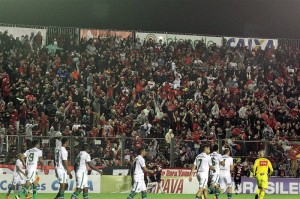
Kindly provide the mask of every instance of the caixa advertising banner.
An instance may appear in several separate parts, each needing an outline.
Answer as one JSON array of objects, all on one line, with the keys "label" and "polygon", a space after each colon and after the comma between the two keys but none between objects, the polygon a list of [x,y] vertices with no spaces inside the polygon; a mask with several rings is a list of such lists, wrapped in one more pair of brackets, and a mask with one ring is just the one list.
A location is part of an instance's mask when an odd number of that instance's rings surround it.
[{"label": "caixa advertising banner", "polygon": [[259,47],[263,50],[271,48],[275,48],[275,50],[278,46],[278,40],[276,39],[269,39],[251,38],[245,38],[229,37],[225,37],[226,41],[226,45],[229,47],[246,47],[249,49],[258,49]]},{"label": "caixa advertising banner", "polygon": [[[40,180],[37,189],[39,193],[57,193],[60,187],[59,183],[57,179],[54,175],[40,175]],[[101,176],[97,175],[89,175],[88,178],[89,192],[92,193],[100,193],[101,187]],[[6,175],[1,175],[0,182],[0,193],[6,193],[8,190],[8,188],[12,182],[13,176],[12,174],[4,174]],[[66,189],[66,192],[71,193],[73,193],[76,187],[75,177],[73,174],[73,179],[69,181],[69,186],[67,191]]]},{"label": "caixa advertising banner", "polygon": [[152,40],[153,41],[158,44],[161,39],[162,43],[167,44],[167,45],[173,42],[177,43],[180,42],[190,42],[194,48],[199,42],[202,42],[206,44],[206,46],[212,46],[210,45],[215,44],[218,46],[222,46],[222,37],[203,36],[197,35],[188,35],[174,34],[156,33],[152,33],[136,32],[136,38],[139,38],[141,42]]}]

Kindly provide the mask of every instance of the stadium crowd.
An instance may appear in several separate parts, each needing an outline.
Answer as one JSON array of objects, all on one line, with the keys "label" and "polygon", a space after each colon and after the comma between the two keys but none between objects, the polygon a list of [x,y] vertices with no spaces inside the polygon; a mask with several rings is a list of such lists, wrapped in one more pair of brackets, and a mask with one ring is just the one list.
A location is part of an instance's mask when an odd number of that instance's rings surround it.
[{"label": "stadium crowd", "polygon": [[[280,46],[276,49],[251,49],[212,45],[208,46],[201,42],[194,46],[189,41],[165,44],[161,41],[143,41],[129,37],[124,39],[112,37],[91,39],[81,38],[80,43],[66,35],[53,39],[53,43],[62,49],[51,51],[41,45],[41,36],[37,35],[31,39],[27,36],[16,38],[5,33],[0,33],[0,63],[1,83],[0,118],[1,122],[0,139],[3,144],[4,135],[24,135],[27,140],[32,140],[32,136],[50,136],[50,146],[52,137],[74,135],[76,145],[88,142],[94,146],[91,155],[98,165],[108,166],[113,165],[120,165],[121,153],[121,140],[125,140],[125,165],[130,163],[137,148],[144,145],[150,153],[150,157],[162,161],[165,167],[169,167],[170,149],[174,137],[174,158],[176,167],[187,167],[194,159],[202,143],[216,144],[221,139],[223,148],[229,148],[234,156],[244,156],[248,154],[255,156],[255,152],[268,145],[271,152],[285,156],[289,147],[289,140],[300,136],[300,120],[299,116],[300,94],[300,50]],[[44,155],[49,159],[53,158],[51,150],[44,148]],[[11,147],[18,144],[16,139],[10,137]],[[276,159],[273,164],[276,169]],[[0,155],[4,149],[0,148]],[[253,143],[248,140],[258,141]]]}]

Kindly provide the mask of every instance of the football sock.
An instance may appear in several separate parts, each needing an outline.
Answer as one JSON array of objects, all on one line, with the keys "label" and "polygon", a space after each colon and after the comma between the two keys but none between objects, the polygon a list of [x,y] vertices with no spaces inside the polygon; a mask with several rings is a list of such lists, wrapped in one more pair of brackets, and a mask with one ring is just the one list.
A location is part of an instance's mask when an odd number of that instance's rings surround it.
[{"label": "football sock", "polygon": [[22,186],[22,190],[21,190],[18,195],[20,198],[23,194],[27,195],[28,193],[28,187],[26,184],[23,188]]},{"label": "football sock", "polygon": [[77,196],[81,193],[76,191],[72,194],[71,199],[77,199]]},{"label": "football sock", "polygon": [[135,197],[136,193],[135,192],[131,192],[129,196],[128,195],[127,199],[133,199]]},{"label": "football sock", "polygon": [[259,195],[259,199],[263,199],[265,195],[265,191],[261,191]]},{"label": "football sock", "polygon": [[163,191],[161,183],[158,183],[158,184],[159,189],[162,193]]},{"label": "football sock", "polygon": [[33,199],[36,199],[37,195],[37,186],[35,185],[33,185]]},{"label": "football sock", "polygon": [[235,190],[238,190],[238,184],[235,184]]},{"label": "football sock", "polygon": [[259,189],[257,189],[256,192],[257,195],[259,195],[261,190]]},{"label": "football sock", "polygon": [[64,199],[64,190],[60,190],[59,193],[59,199]]},{"label": "football sock", "polygon": [[83,192],[83,198],[85,199],[89,199],[89,197],[88,192]]},{"label": "football sock", "polygon": [[213,190],[213,188],[212,187],[208,187],[208,194],[210,194]]},{"label": "football sock", "polygon": [[142,199],[147,199],[147,193],[146,192],[142,192]]},{"label": "football sock", "polygon": [[11,192],[14,188],[16,186],[12,185],[11,185],[8,190],[8,192],[6,196],[9,196]]},{"label": "football sock", "polygon": [[232,193],[227,193],[227,197],[228,199],[232,199]]},{"label": "football sock", "polygon": [[217,187],[215,190],[215,195],[217,199],[218,199],[220,194],[220,191]]}]

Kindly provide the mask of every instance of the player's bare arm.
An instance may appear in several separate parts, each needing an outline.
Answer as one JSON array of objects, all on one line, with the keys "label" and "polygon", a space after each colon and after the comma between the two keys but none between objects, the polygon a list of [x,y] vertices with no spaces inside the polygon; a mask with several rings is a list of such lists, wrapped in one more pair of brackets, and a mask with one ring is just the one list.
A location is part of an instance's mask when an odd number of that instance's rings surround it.
[{"label": "player's bare arm", "polygon": [[143,171],[149,173],[153,174],[157,171],[153,170],[150,170],[146,167],[142,167]]},{"label": "player's bare arm", "polygon": [[211,171],[212,170],[214,172],[216,172],[215,168],[213,167],[215,166],[211,166],[209,167]]},{"label": "player's bare arm", "polygon": [[39,157],[39,161],[41,166],[41,171],[43,171],[44,165],[43,158],[41,157]]},{"label": "player's bare arm", "polygon": [[25,177],[26,175],[27,174],[23,171],[22,170],[18,165],[17,168],[17,172],[22,173]]},{"label": "player's bare arm", "polygon": [[196,164],[195,166],[194,164],[191,170],[190,176],[189,177],[189,181],[192,182],[192,180],[193,174],[196,168]]},{"label": "player's bare arm", "polygon": [[269,172],[268,176],[271,176],[273,173],[273,168],[271,162],[268,166],[269,168]]},{"label": "player's bare arm", "polygon": [[26,158],[24,154],[22,154],[19,159],[20,159],[24,167],[25,168],[26,168],[26,164],[25,159]]},{"label": "player's bare arm", "polygon": [[230,167],[230,172],[233,172],[234,168],[234,164],[231,164]]},{"label": "player's bare arm", "polygon": [[67,160],[63,160],[62,162],[64,167],[67,172],[68,176],[69,174],[70,179],[72,179],[72,175],[70,169],[69,168],[68,161]]},{"label": "player's bare arm", "polygon": [[96,167],[95,166],[91,161],[89,162],[87,162],[90,168],[96,171],[100,174],[102,175],[103,174],[102,170],[101,170]]},{"label": "player's bare arm", "polygon": [[221,166],[225,166],[225,160],[222,160],[220,163]]}]

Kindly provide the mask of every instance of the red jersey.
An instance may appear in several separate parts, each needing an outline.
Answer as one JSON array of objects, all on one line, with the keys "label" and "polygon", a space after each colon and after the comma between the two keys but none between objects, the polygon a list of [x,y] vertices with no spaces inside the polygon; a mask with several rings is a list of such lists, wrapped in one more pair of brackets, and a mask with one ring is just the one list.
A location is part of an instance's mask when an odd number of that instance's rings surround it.
[{"label": "red jersey", "polygon": [[240,164],[236,164],[238,165],[235,165],[234,169],[234,173],[235,177],[241,177],[243,175],[244,169],[244,165]]}]

